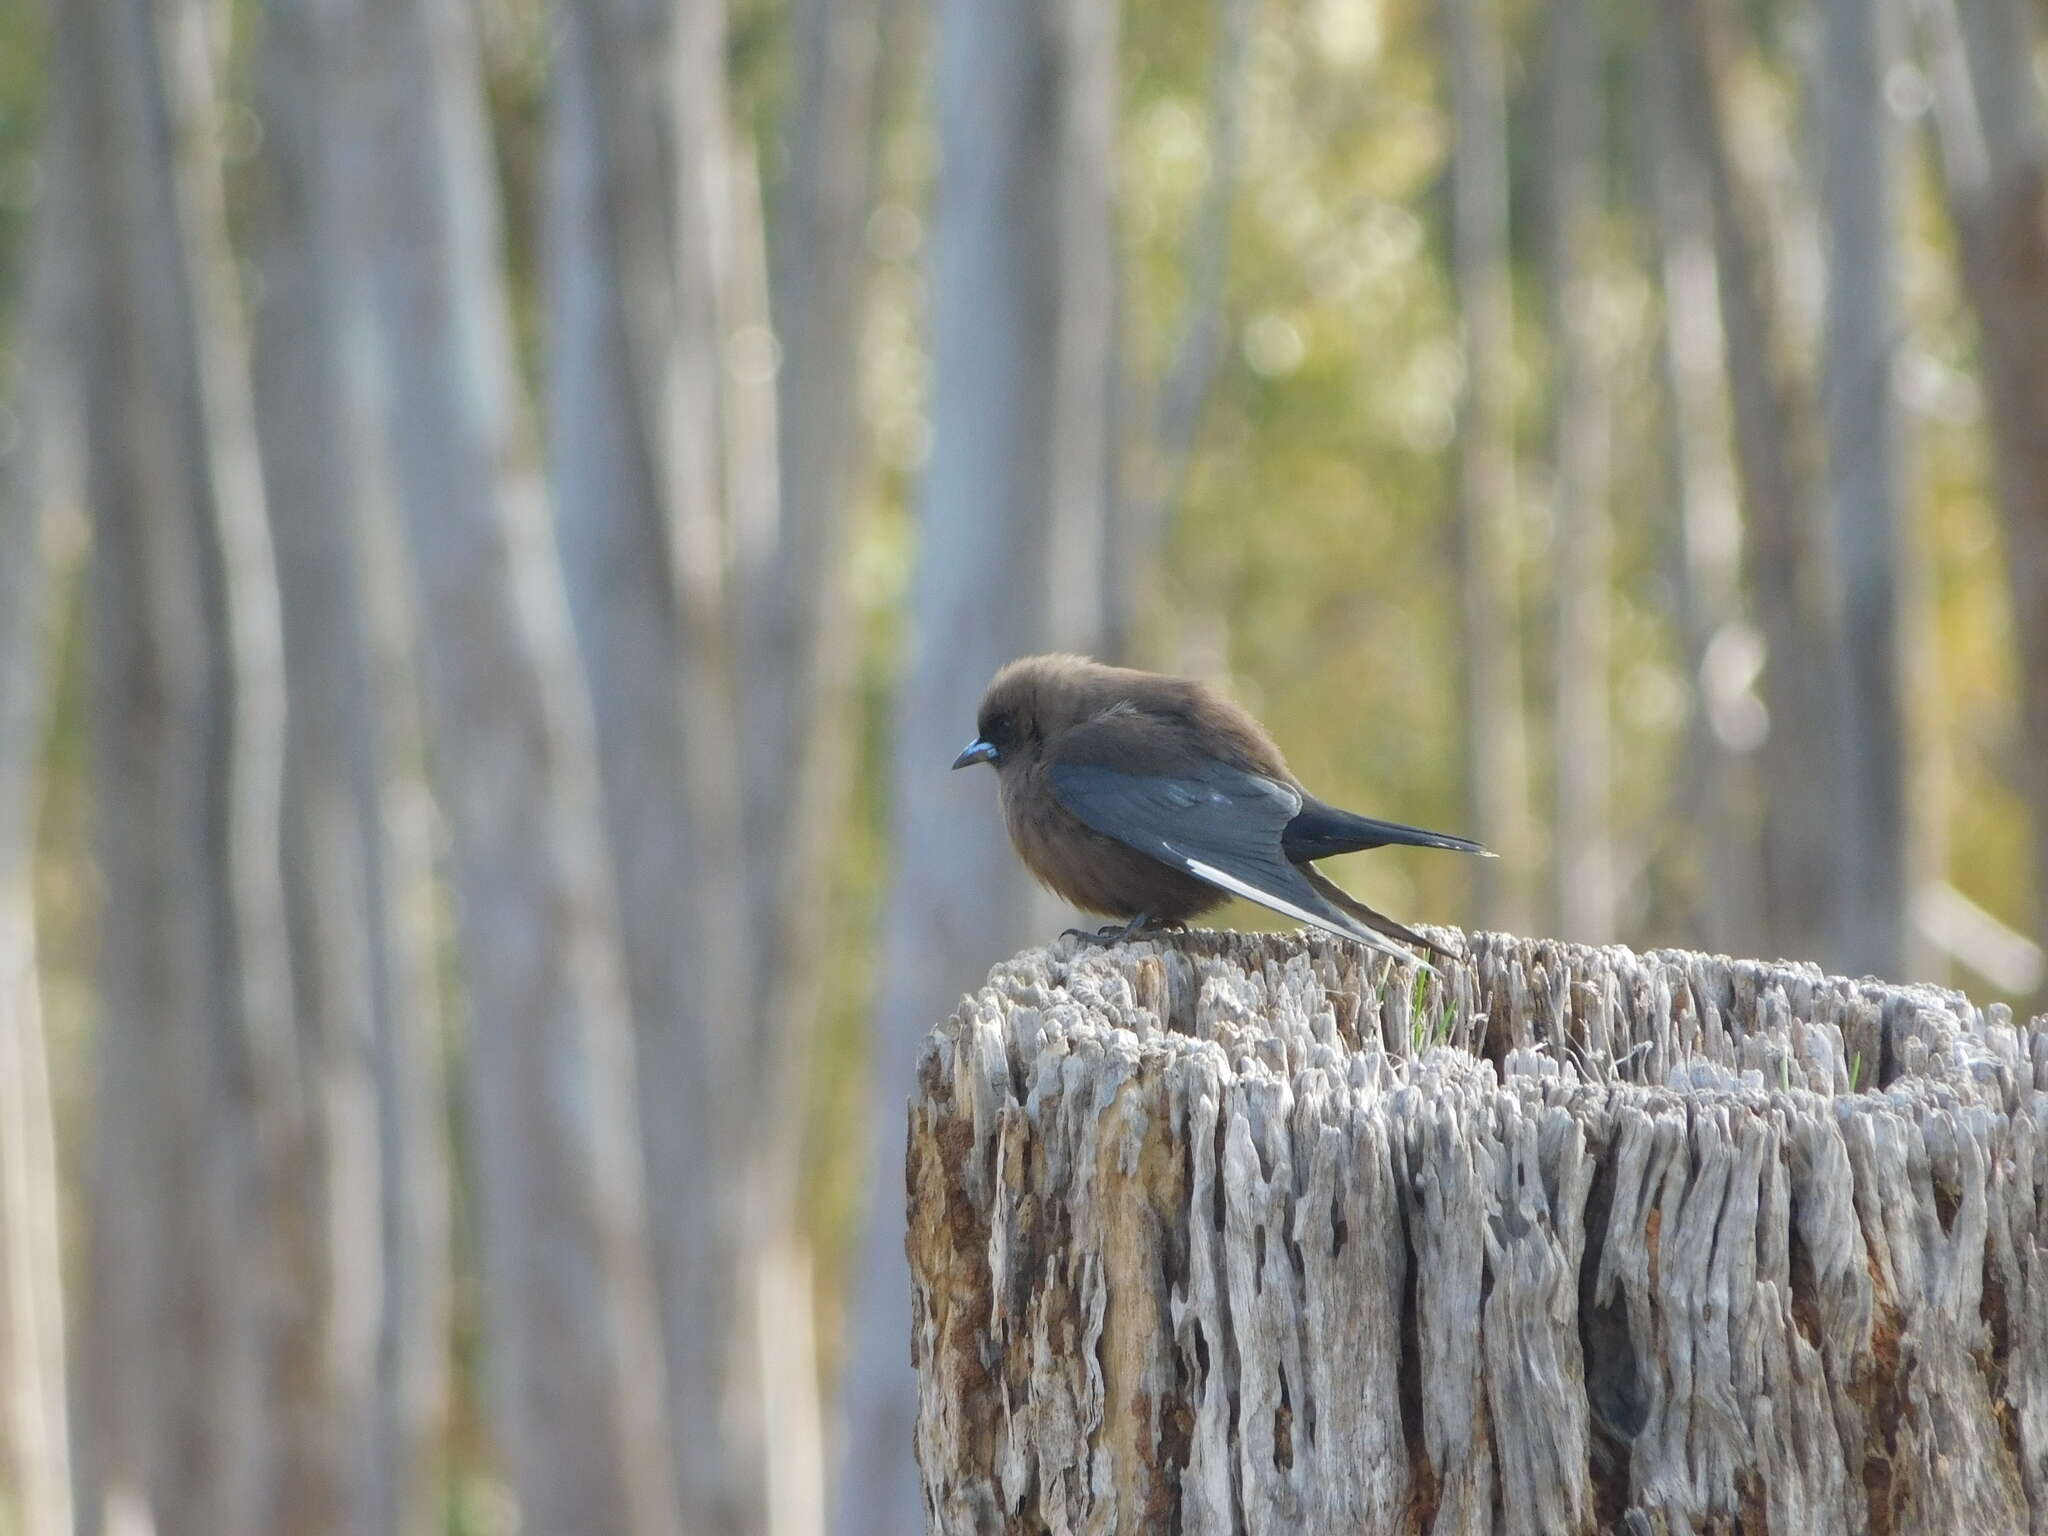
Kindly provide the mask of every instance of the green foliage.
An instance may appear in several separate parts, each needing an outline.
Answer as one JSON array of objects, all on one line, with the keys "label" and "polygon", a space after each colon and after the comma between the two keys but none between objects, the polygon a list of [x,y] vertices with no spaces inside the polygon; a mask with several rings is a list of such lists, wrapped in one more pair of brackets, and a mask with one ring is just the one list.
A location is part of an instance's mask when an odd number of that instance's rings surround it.
[{"label": "green foliage", "polygon": [[1454,1021],[1453,1003],[1441,981],[1432,985],[1428,974],[1418,971],[1415,975],[1411,990],[1411,1045],[1416,1055],[1449,1042]]}]

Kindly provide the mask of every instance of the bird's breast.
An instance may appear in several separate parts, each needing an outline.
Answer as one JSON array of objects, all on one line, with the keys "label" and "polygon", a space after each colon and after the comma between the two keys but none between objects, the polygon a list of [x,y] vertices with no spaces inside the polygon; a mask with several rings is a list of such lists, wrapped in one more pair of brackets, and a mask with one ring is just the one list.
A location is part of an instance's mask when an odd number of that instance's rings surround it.
[{"label": "bird's breast", "polygon": [[1143,912],[1156,921],[1182,921],[1219,905],[1224,897],[1207,884],[1083,824],[1060,804],[1042,767],[1035,765],[1015,773],[1003,786],[1002,800],[1006,829],[1021,859],[1040,882],[1083,911],[1124,918]]}]

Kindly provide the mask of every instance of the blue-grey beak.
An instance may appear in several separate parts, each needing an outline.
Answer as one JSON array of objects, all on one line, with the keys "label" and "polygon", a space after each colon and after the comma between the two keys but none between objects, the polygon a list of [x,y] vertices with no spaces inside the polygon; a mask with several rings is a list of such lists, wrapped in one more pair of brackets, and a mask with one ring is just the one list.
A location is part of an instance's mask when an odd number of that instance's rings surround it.
[{"label": "blue-grey beak", "polygon": [[972,742],[956,757],[951,766],[955,770],[980,762],[994,762],[998,757],[998,749],[988,741],[978,738]]}]

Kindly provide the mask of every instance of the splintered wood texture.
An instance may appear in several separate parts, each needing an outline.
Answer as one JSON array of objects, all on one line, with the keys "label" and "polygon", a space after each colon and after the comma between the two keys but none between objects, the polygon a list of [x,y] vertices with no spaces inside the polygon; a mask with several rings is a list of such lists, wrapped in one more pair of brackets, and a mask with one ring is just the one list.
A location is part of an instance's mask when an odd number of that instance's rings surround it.
[{"label": "splintered wood texture", "polygon": [[1064,944],[1007,962],[925,1044],[909,1111],[908,1181],[918,1453],[932,1529],[949,1532],[1760,1533],[2048,1533],[2048,1019],[2023,1028],[1950,992],[1828,979],[1811,968],[1477,936],[1439,983],[1320,937],[1197,934],[1097,952]]}]

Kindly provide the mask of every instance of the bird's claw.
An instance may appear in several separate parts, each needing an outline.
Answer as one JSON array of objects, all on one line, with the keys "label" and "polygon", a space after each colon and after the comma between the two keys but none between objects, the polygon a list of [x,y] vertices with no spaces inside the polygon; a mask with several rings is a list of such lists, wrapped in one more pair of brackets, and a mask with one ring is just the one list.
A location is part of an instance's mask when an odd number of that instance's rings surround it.
[{"label": "bird's claw", "polygon": [[1116,943],[1129,935],[1129,930],[1122,925],[1108,925],[1093,931],[1076,928],[1069,928],[1063,931],[1062,937],[1075,939],[1082,944],[1090,946],[1107,947]]},{"label": "bird's claw", "polygon": [[1108,947],[1129,939],[1169,932],[1186,932],[1187,924],[1181,920],[1155,921],[1144,914],[1139,914],[1124,924],[1108,924],[1092,932],[1075,928],[1065,929],[1061,937],[1071,937],[1086,945],[1101,947]]}]

